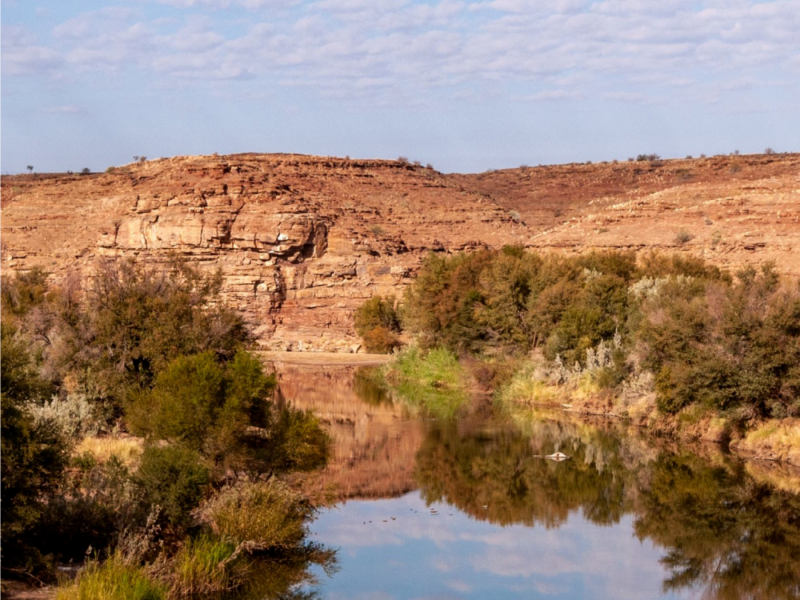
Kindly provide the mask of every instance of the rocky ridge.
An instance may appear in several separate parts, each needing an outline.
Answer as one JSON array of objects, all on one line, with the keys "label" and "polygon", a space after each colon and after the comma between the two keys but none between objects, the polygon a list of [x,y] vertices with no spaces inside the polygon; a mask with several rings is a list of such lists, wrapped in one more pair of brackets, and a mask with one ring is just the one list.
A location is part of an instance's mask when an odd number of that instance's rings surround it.
[{"label": "rocky ridge", "polygon": [[428,251],[447,252],[525,242],[528,232],[492,199],[465,190],[436,171],[400,161],[364,161],[291,155],[244,155],[185,157],[149,161],[90,175],[3,177],[3,257],[4,270],[24,270],[38,265],[58,276],[71,269],[90,273],[98,258],[126,258],[158,264],[177,254],[206,270],[221,270],[224,280],[224,300],[244,313],[263,346],[270,349],[356,351],[360,345],[352,330],[352,310],[373,294],[399,293]]},{"label": "rocky ridge", "polygon": [[237,154],[161,159],[110,169],[102,174],[15,175],[2,177],[2,262],[4,274],[40,266],[58,279],[71,270],[91,274],[99,259],[129,258],[159,264],[178,254],[202,269],[222,272],[224,300],[243,312],[265,349],[301,351],[358,351],[359,343],[352,330],[352,312],[371,294],[401,294],[426,254],[521,244],[535,249],[580,252],[593,249],[662,250],[699,255],[728,269],[773,259],[784,273],[800,274],[800,154],[725,156],[696,159],[527,167],[469,175],[446,175],[407,161],[359,160],[298,155]]}]

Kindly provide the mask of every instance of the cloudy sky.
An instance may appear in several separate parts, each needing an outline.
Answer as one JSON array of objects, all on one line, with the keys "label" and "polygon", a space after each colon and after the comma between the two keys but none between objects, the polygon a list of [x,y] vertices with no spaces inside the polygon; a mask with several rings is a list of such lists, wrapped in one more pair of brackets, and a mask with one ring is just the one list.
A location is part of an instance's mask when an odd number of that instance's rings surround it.
[{"label": "cloudy sky", "polygon": [[719,153],[800,150],[800,0],[50,0],[2,0],[2,172],[13,174],[32,164],[37,171],[99,169],[130,162],[134,155],[161,156],[258,151],[416,159],[445,171],[473,171],[530,164],[623,159],[641,153],[658,153],[665,157]]}]

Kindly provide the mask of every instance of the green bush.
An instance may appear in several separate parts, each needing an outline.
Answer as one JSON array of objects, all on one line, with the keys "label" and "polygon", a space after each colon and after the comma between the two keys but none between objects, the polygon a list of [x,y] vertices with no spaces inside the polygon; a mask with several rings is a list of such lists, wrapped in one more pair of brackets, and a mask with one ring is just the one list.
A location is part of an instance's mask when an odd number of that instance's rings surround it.
[{"label": "green bush", "polygon": [[57,424],[48,419],[35,420],[26,407],[44,387],[32,365],[30,357],[22,343],[13,337],[13,330],[3,325],[1,334],[2,344],[0,351],[2,358],[0,381],[2,466],[2,561],[9,567],[16,565],[37,566],[41,556],[32,543],[31,532],[47,508],[48,500],[53,497],[62,481],[68,460],[68,443]]},{"label": "green bush", "polygon": [[134,477],[142,503],[148,509],[156,504],[161,507],[168,522],[174,526],[185,527],[191,524],[191,511],[196,508],[207,491],[210,481],[210,473],[200,454],[194,450],[179,446],[168,445],[166,446],[148,446],[143,453],[140,466]]},{"label": "green bush", "polygon": [[692,279],[667,281],[655,295],[642,302],[643,318],[637,334],[644,350],[644,365],[655,373],[659,407],[666,412],[674,412],[695,403],[722,410],[736,409],[742,417],[761,415],[779,417],[800,414],[800,368],[800,292],[795,288],[780,285],[780,279],[768,264],[760,273],[751,268],[740,272],[736,284],[719,281],[706,282]]},{"label": "green bush", "polygon": [[242,350],[226,365],[218,362],[214,353],[208,351],[203,353],[175,358],[159,375],[152,390],[140,394],[127,404],[126,413],[130,426],[134,432],[152,439],[172,440],[215,457],[235,449],[248,426],[266,427],[269,416],[269,404],[267,396],[275,384],[274,377],[265,376],[261,362],[254,356]]},{"label": "green bush", "polygon": [[119,261],[102,264],[98,275],[84,291],[74,287],[54,295],[58,304],[60,336],[68,347],[62,350],[66,370],[74,374],[85,388],[102,397],[109,397],[117,407],[134,390],[148,389],[157,376],[176,356],[210,352],[222,360],[231,360],[241,345],[250,341],[250,336],[241,317],[217,301],[222,281],[220,275],[205,276],[186,264],[176,261],[156,268],[129,261]]}]

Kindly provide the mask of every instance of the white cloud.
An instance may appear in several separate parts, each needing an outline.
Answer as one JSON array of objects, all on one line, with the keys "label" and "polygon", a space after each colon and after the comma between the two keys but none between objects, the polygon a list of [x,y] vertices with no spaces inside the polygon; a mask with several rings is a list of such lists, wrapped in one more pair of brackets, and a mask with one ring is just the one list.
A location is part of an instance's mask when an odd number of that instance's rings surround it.
[{"label": "white cloud", "polygon": [[[458,0],[417,3],[407,0],[321,0],[300,6],[293,0],[152,0],[193,10],[172,21],[143,20],[141,11],[119,6],[77,15],[52,29],[53,40],[48,46],[12,28],[3,30],[3,70],[7,75],[28,75],[49,72],[63,77],[67,65],[76,71],[135,69],[169,81],[252,79],[316,88],[321,96],[366,97],[377,101],[396,98],[399,90],[408,97],[420,98],[441,86],[453,86],[455,92],[475,97],[490,92],[496,81],[530,88],[517,96],[536,102],[586,98],[601,95],[609,99],[631,102],[657,102],[665,86],[700,97],[700,82],[712,80],[729,85],[730,93],[745,93],[735,82],[752,78],[767,66],[778,75],[760,84],[794,75],[800,62],[800,15],[796,0],[771,1],[671,0],[655,3],[648,0],[500,0],[468,5]],[[249,23],[220,20],[218,10],[244,8],[256,11]]]}]

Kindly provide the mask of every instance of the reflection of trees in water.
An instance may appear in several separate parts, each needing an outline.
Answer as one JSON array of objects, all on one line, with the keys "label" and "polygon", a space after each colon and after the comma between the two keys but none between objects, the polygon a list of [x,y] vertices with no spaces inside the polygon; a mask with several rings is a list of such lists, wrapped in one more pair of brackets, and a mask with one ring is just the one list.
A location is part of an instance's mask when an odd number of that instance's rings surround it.
[{"label": "reflection of trees in water", "polygon": [[[563,440],[555,423],[551,439],[538,439],[534,445],[529,438],[516,431],[459,431],[458,424],[450,422],[431,429],[417,456],[416,478],[427,502],[446,500],[472,516],[503,525],[518,523],[557,526],[565,521],[570,511],[583,507],[586,517],[595,523],[606,524],[616,522],[624,512],[624,482],[617,465],[613,465],[614,448],[619,442],[613,437],[599,432],[593,445]],[[558,449],[568,453],[571,459],[559,464],[541,457]],[[595,456],[604,456],[604,463],[599,467]]]},{"label": "reflection of trees in water", "polygon": [[275,556],[260,556],[253,559],[247,571],[247,580],[241,591],[232,596],[228,594],[220,595],[217,600],[304,600],[316,600],[321,596],[312,588],[319,583],[310,570],[312,565],[320,566],[329,576],[338,570],[335,551],[314,543],[309,543],[294,551],[279,553]]},{"label": "reflection of trees in water", "polygon": [[662,562],[670,569],[670,576],[664,583],[665,592],[700,584],[706,587],[705,597],[719,599],[771,599],[800,598],[800,497],[756,482],[741,467],[711,466],[694,454],[674,455],[664,454],[650,469],[650,484],[642,493],[642,505],[634,528],[640,539],[649,538],[668,551]]},{"label": "reflection of trees in water", "polygon": [[[676,455],[666,452],[635,462],[629,445],[610,433],[557,423],[536,425],[536,439],[515,431],[470,429],[451,421],[431,429],[418,454],[415,476],[427,502],[446,501],[476,518],[502,525],[516,524],[558,526],[565,522],[570,512],[581,509],[586,518],[597,524],[612,524],[628,511],[636,514],[635,534],[667,549],[663,563],[670,571],[664,583],[665,591],[696,586],[702,588],[705,599],[800,599],[800,497],[754,481],[739,464],[720,461],[715,464],[694,454]],[[560,449],[572,458],[559,464],[536,457]]]}]

